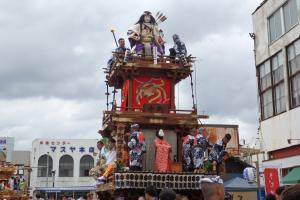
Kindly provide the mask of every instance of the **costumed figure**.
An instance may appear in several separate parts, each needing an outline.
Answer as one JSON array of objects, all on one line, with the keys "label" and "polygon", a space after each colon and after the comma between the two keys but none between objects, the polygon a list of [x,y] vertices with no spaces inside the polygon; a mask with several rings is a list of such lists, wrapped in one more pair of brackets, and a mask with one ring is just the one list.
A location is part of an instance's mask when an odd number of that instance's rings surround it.
[{"label": "costumed figure", "polygon": [[156,137],[158,137],[154,140],[155,154],[155,165],[154,167],[155,171],[162,172],[167,172],[171,170],[171,153],[172,149],[170,144],[169,144],[167,140],[164,139],[164,132],[161,128],[158,132],[157,130]]},{"label": "costumed figure", "polygon": [[110,73],[113,66],[115,62],[116,64],[117,59],[117,55],[115,54],[122,53],[124,54],[123,62],[126,63],[128,62],[128,58],[130,53],[130,50],[125,46],[125,42],[124,38],[119,38],[118,42],[118,46],[115,50],[115,52],[112,57],[108,60],[107,65],[107,69],[108,69]]},{"label": "costumed figure", "polygon": [[226,134],[223,138],[223,139],[216,142],[213,146],[209,154],[208,159],[210,161],[215,165],[217,166],[217,172],[223,172],[224,170],[224,156],[225,156],[229,154],[226,152],[226,147],[228,143],[231,139],[231,135],[230,134]]},{"label": "costumed figure", "polygon": [[143,152],[144,154],[146,151],[146,146],[145,142],[144,135],[140,130],[139,132],[139,126],[138,124],[134,124],[132,125],[131,126],[131,132],[129,138],[128,144],[129,152],[129,169],[133,171],[141,171],[143,166],[142,161]]},{"label": "costumed figure", "polygon": [[141,54],[145,56],[152,56],[153,54],[152,50],[154,46],[155,47],[157,48],[158,55],[163,55],[164,53],[163,45],[164,45],[163,35],[157,24],[155,19],[149,11],[145,11],[138,21],[134,26],[129,29],[127,34],[130,42],[131,48],[135,47],[135,51],[137,54]]},{"label": "costumed figure", "polygon": [[203,171],[204,153],[206,152],[209,145],[208,140],[196,131],[199,131],[195,128],[191,130],[195,132],[195,143],[193,147],[192,146],[192,151],[193,167],[195,171],[201,170],[198,172],[203,172]]},{"label": "costumed figure", "polygon": [[173,48],[171,48],[169,49],[170,53],[170,57],[174,59],[177,58],[179,58],[180,62],[185,66],[187,66],[188,65],[186,57],[187,55],[187,50],[184,42],[182,42],[177,34],[174,34],[173,37],[174,44]]},{"label": "costumed figure", "polygon": [[190,133],[190,134],[184,137],[183,140],[183,169],[186,173],[187,172],[193,171],[193,166],[192,151],[194,143],[195,137],[195,136]]}]

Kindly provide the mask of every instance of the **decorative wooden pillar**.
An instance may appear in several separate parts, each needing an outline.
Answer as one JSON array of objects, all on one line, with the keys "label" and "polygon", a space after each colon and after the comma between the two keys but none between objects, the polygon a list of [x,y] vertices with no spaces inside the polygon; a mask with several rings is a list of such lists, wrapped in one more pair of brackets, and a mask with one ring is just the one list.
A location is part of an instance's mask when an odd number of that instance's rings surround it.
[{"label": "decorative wooden pillar", "polygon": [[123,146],[125,130],[125,124],[123,123],[117,123],[117,128],[116,137],[117,135],[116,141],[116,145],[117,157],[117,161],[119,164],[122,160],[122,156]]}]

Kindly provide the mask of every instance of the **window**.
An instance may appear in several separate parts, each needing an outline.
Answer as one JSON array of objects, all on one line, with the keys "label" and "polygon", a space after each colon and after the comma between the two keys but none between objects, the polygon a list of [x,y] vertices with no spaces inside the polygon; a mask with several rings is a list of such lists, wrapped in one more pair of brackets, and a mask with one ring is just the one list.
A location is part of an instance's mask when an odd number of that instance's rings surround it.
[{"label": "window", "polygon": [[289,81],[291,100],[291,109],[300,105],[300,39],[299,39],[296,41],[288,47],[287,52],[288,50],[288,61],[289,77]]},{"label": "window", "polygon": [[80,160],[80,176],[83,177],[89,176],[89,172],[94,166],[94,161],[93,157],[89,155],[87,155],[83,156]]},{"label": "window", "polygon": [[282,30],[281,13],[281,9],[278,9],[277,11],[270,16],[269,21],[270,40],[271,42],[278,38],[278,37],[282,35],[283,31]]},{"label": "window", "polygon": [[46,177],[47,175],[47,162],[48,164],[48,177],[51,177],[52,176],[51,172],[53,168],[53,161],[51,156],[47,155],[42,155],[38,160],[38,177]]},{"label": "window", "polygon": [[284,19],[285,31],[287,31],[291,29],[298,21],[297,12],[297,7],[296,0],[289,0],[283,7]]},{"label": "window", "polygon": [[271,62],[267,61],[262,65],[261,64],[260,71],[260,86],[262,91],[271,86],[272,82],[271,81],[270,64],[270,63]]},{"label": "window", "polygon": [[59,176],[62,177],[73,177],[73,173],[74,163],[73,158],[69,155],[65,155],[61,157],[59,161]]},{"label": "window", "polygon": [[272,73],[273,82],[274,90],[273,88],[274,96],[275,110],[275,114],[278,114],[285,111],[286,109],[286,105],[284,85],[284,76],[283,63],[283,59],[282,52],[279,52],[279,53],[272,57],[271,59]]},{"label": "window", "polygon": [[272,42],[291,29],[294,25],[298,23],[297,4],[296,0],[289,0],[289,1],[277,10],[268,18],[269,34],[269,39],[270,43]]},{"label": "window", "polygon": [[259,79],[260,103],[261,117],[263,120],[268,118],[274,115],[284,112],[286,109],[286,103],[285,92],[284,81],[283,58],[282,52],[279,52],[274,56],[270,59],[266,61],[261,65],[259,67]]},{"label": "window", "polygon": [[286,111],[286,102],[285,97],[284,82],[281,83],[275,87],[275,113],[278,114],[282,112]]},{"label": "window", "polygon": [[262,96],[263,100],[263,119],[265,119],[271,117],[273,114],[273,107],[272,94],[272,90],[270,89],[265,92],[264,92]]}]

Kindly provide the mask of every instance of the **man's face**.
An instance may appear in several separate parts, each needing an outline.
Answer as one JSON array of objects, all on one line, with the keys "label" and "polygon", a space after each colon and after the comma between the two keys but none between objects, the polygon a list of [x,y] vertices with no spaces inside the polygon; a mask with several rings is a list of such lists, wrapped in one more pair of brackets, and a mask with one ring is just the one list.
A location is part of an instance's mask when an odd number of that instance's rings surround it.
[{"label": "man's face", "polygon": [[191,135],[196,136],[197,134],[197,129],[196,128],[192,128],[191,131]]},{"label": "man's face", "polygon": [[97,147],[100,151],[102,149],[103,145],[100,141],[98,144],[97,142]]},{"label": "man's face", "polygon": [[109,142],[109,149],[111,150],[115,147],[115,143],[111,142]]},{"label": "man's face", "polygon": [[125,47],[125,40],[124,39],[120,39],[118,42],[120,47]]},{"label": "man's face", "polygon": [[230,140],[231,139],[227,139],[225,136],[223,140],[226,145]]},{"label": "man's face", "polygon": [[149,23],[150,23],[151,19],[150,15],[145,15],[144,18],[144,22]]},{"label": "man's face", "polygon": [[132,128],[131,129],[131,133],[136,132],[134,131],[138,131],[138,128],[134,127]]}]

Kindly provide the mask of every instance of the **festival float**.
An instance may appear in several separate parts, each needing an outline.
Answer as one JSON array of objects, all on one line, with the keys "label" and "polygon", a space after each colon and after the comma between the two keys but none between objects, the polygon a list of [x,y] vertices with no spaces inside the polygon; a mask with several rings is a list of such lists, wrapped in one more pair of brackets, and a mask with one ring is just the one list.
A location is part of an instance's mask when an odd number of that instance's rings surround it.
[{"label": "festival float", "polygon": [[27,190],[26,192],[20,191],[14,191],[12,187],[11,189],[9,182],[9,179],[13,176],[17,169],[17,167],[13,165],[6,162],[6,156],[4,152],[2,150],[0,153],[0,197],[1,200],[3,199],[10,200],[25,200],[29,199],[27,194]]},{"label": "festival float", "polygon": [[[196,168],[189,168],[189,164],[184,160],[185,154],[185,141],[189,139],[189,134],[195,131],[195,139],[202,125],[199,119],[205,119],[209,116],[199,114],[195,104],[192,72],[196,57],[187,54],[185,45],[176,34],[173,35],[174,47],[169,50],[170,54],[165,51],[163,31],[157,26],[167,19],[163,13],[157,13],[155,17],[147,10],[141,16],[137,22],[127,33],[131,49],[121,46],[123,41],[117,41],[113,29],[112,31],[117,47],[116,51],[112,52],[112,57],[105,68],[107,92],[107,110],[103,112],[102,128],[99,132],[103,138],[113,138],[116,142],[116,162],[112,167],[105,165],[103,160],[99,160],[96,168],[91,169],[90,175],[96,177],[106,174],[106,179],[96,185],[96,191],[101,199],[109,199],[113,197],[121,197],[127,199],[137,199],[137,195],[144,191],[147,186],[152,185],[158,189],[171,188],[177,191],[184,191],[196,197],[201,196],[201,178],[215,176],[223,171],[218,170],[217,164],[203,158],[201,166]],[[191,94],[192,104],[190,110],[180,110],[175,107],[175,85],[189,77],[191,82]],[[156,148],[156,138],[161,136],[168,142],[161,144],[160,148]],[[112,105],[110,110],[109,95],[109,88],[112,88]],[[119,91],[121,95],[121,103],[117,104],[116,95]],[[134,147],[139,145],[140,149],[134,152]],[[161,162],[156,163],[159,158]]]}]

